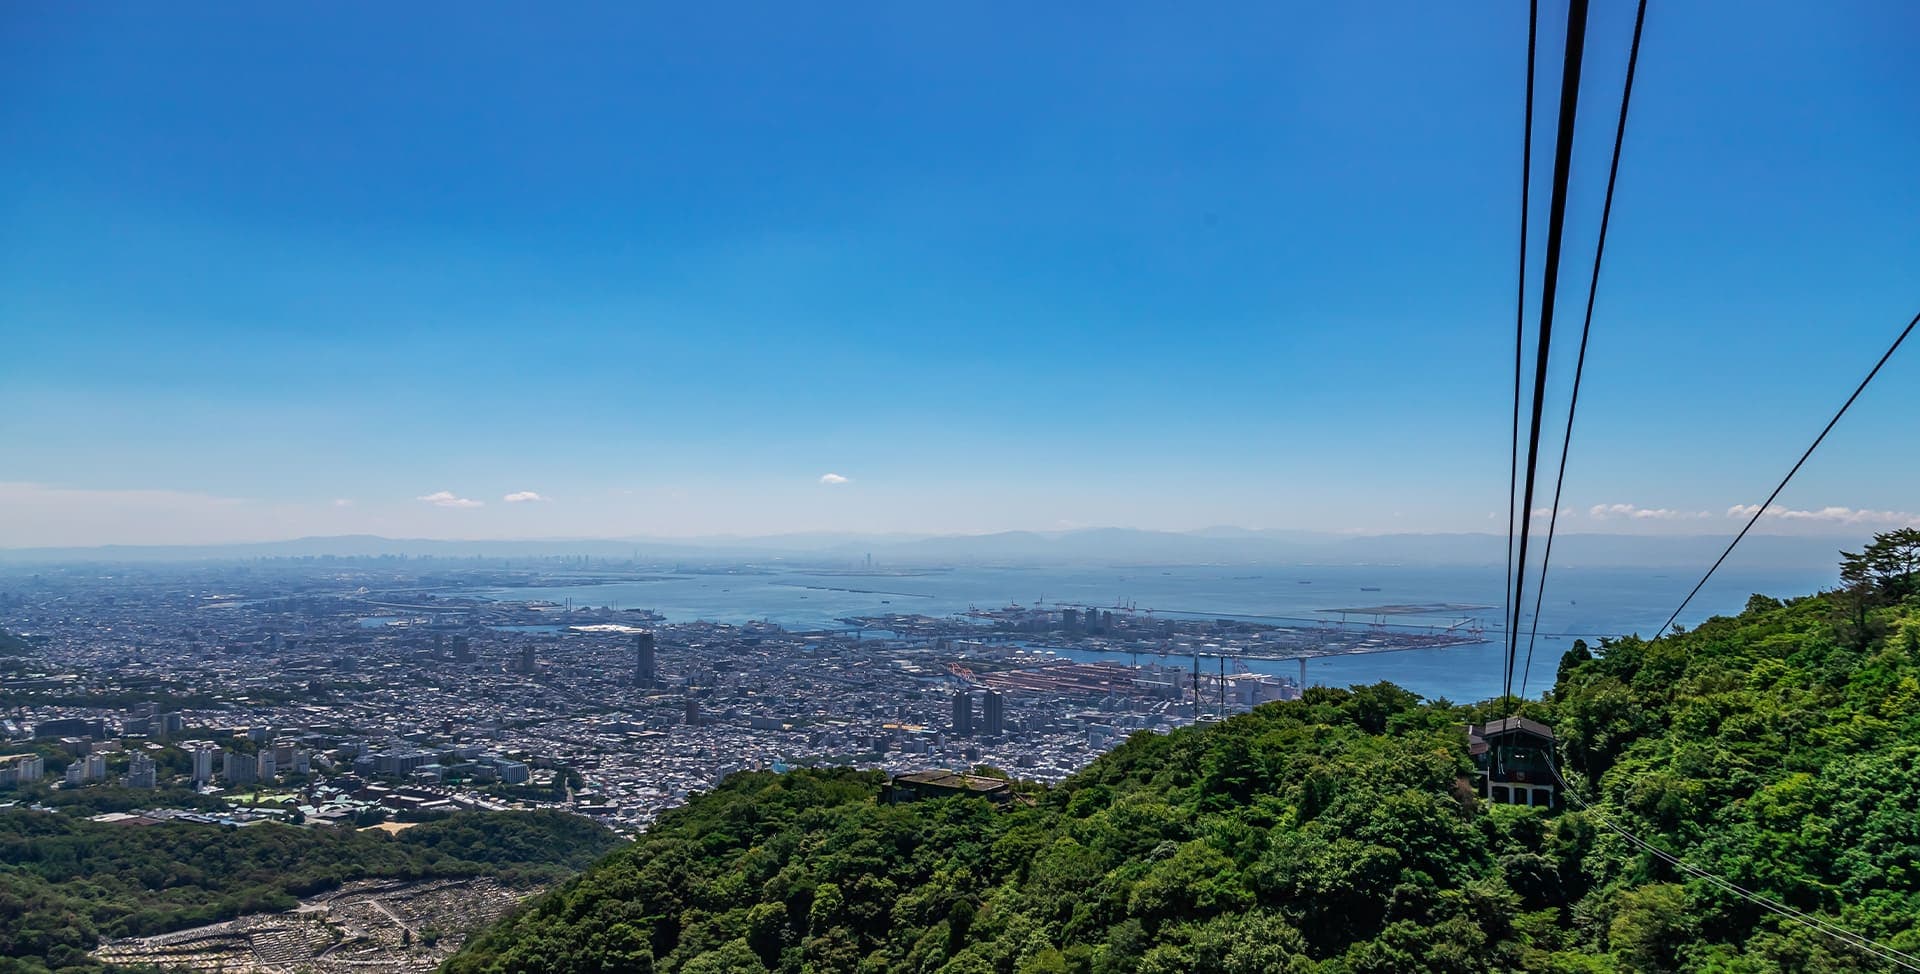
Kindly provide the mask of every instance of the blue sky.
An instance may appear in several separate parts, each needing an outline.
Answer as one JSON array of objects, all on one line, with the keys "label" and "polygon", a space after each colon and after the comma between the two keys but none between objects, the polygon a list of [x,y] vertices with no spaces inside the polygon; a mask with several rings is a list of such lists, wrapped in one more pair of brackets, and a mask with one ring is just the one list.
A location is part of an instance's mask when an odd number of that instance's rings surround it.
[{"label": "blue sky", "polygon": [[[1303,5],[708,5],[586,5],[558,11],[485,4],[8,5],[0,22],[0,545],[237,540],[365,531],[405,536],[491,537],[1216,525],[1364,531],[1497,530],[1504,505],[1524,5],[1487,4]],[[1760,498],[1920,303],[1920,63],[1909,57],[1920,9],[1888,3],[1654,6],[1647,31],[1567,495],[1570,530],[1728,532],[1727,508]],[[1861,533],[1920,511],[1920,347],[1896,359],[1783,500],[1806,515],[1768,528]],[[1596,4],[1562,304],[1583,295],[1632,5]],[[1546,3],[1550,51],[1562,13]],[[1543,111],[1538,171],[1552,143]]]}]

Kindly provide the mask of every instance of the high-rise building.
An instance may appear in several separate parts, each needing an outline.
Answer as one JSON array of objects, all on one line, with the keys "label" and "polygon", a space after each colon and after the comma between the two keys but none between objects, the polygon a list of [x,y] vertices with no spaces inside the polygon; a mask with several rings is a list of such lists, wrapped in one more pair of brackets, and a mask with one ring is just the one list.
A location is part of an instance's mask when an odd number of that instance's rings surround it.
[{"label": "high-rise building", "polygon": [[30,753],[0,757],[0,786],[27,784],[42,779],[44,772],[44,760],[41,755]]},{"label": "high-rise building", "polygon": [[702,721],[701,710],[698,699],[689,694],[685,701],[685,723],[690,726],[698,726]]},{"label": "high-rise building", "polygon": [[255,759],[245,754],[229,750],[222,753],[222,775],[230,785],[250,784],[258,780],[258,765]]},{"label": "high-rise building", "polygon": [[472,656],[469,638],[464,635],[457,635],[452,638],[452,653],[455,661],[464,663],[472,661]]},{"label": "high-rise building", "polygon": [[969,692],[963,690],[954,695],[952,701],[952,734],[956,737],[969,737],[973,734],[972,719],[972,699]]},{"label": "high-rise building", "polygon": [[194,785],[199,786],[209,783],[213,779],[215,749],[211,745],[201,744],[193,748],[191,752],[191,774]]},{"label": "high-rise building", "polygon": [[258,777],[261,782],[271,782],[276,779],[278,771],[278,765],[274,751],[270,749],[262,749],[257,756],[257,769]]},{"label": "high-rise building", "polygon": [[91,754],[82,758],[77,758],[67,766],[65,778],[68,785],[77,785],[103,780],[105,776],[105,760],[103,754]]},{"label": "high-rise building", "polygon": [[648,631],[634,635],[635,659],[634,686],[645,688],[653,688],[657,683],[655,649],[655,636]]},{"label": "high-rise building", "polygon": [[123,782],[127,787],[151,789],[156,786],[157,771],[155,762],[145,754],[136,752],[129,757],[129,769]]},{"label": "high-rise building", "polygon": [[519,657],[517,672],[530,675],[535,673],[537,669],[535,646],[529,644],[522,647]]},{"label": "high-rise building", "polygon": [[1004,732],[1003,695],[995,691],[987,691],[983,696],[983,731],[986,737],[995,738],[1002,736]]}]

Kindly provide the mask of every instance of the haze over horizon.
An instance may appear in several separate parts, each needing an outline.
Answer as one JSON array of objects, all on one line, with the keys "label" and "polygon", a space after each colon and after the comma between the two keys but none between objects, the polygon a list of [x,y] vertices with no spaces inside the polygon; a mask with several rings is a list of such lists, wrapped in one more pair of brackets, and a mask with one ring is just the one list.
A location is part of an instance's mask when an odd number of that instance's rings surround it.
[{"label": "haze over horizon", "polygon": [[[875,534],[824,532],[765,535],[651,536],[489,539],[388,538],[376,535],[333,535],[220,544],[0,547],[0,566],[252,561],[262,559],[422,557],[536,562],[587,557],[597,569],[622,564],[785,565],[792,568],[891,572],[979,568],[1108,569],[1130,566],[1351,566],[1452,568],[1463,571],[1462,580],[1496,576],[1505,557],[1505,536],[1497,533],[1375,534],[1248,530],[1220,526],[1187,533],[1095,527],[1043,532],[1016,531],[976,534]],[[1568,532],[1559,536],[1554,560],[1557,568],[1693,573],[1714,560],[1727,542],[1724,534],[1620,534]],[[1787,591],[1829,584],[1839,553],[1860,548],[1866,535],[1750,535],[1721,576],[1745,576],[1761,589]]]},{"label": "haze over horizon", "polygon": [[[1522,20],[1507,10],[1403,4],[1372,18],[1253,5],[1090,18],[1013,7],[768,9],[755,16],[613,8],[471,18],[455,5],[157,8],[16,6],[0,38],[0,296],[0,547],[234,543],[342,534],[481,539],[808,532],[963,534],[1105,525],[1176,531],[1217,524],[1359,533],[1502,531],[1508,426]],[[1654,15],[1621,176],[1561,531],[1730,535],[1870,363],[1920,293],[1918,101],[1906,42],[1920,26],[1903,3],[1816,8],[1769,2],[1738,18],[1677,6]],[[1918,364],[1898,357],[1797,479],[1761,532],[1854,537],[1916,521]],[[1583,131],[1608,131],[1630,10],[1595,9]],[[1605,171],[1599,136],[1576,146],[1569,266],[1585,266]]]}]

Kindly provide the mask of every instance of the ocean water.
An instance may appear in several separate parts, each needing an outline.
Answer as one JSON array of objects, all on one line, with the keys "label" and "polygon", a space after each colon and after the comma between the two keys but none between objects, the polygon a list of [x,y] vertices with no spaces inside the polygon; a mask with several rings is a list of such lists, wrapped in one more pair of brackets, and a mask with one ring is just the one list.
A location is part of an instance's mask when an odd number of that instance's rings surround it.
[{"label": "ocean water", "polygon": [[[839,618],[896,612],[941,615],[1013,604],[1120,606],[1177,616],[1339,620],[1330,609],[1411,603],[1458,603],[1491,608],[1383,618],[1388,623],[1445,626],[1469,617],[1483,624],[1491,641],[1482,645],[1319,659],[1308,662],[1309,683],[1340,686],[1389,680],[1425,696],[1463,702],[1499,694],[1504,650],[1500,642],[1502,568],[1382,566],[1170,566],[1062,567],[966,567],[915,574],[820,572],[799,568],[756,569],[754,574],[662,574],[607,584],[483,590],[482,596],[505,600],[573,600],[575,605],[653,609],[672,621],[775,622],[792,629],[843,628]],[[1558,660],[1575,638],[1653,632],[1699,579],[1697,574],[1667,569],[1569,569],[1553,571],[1548,580],[1528,683],[1531,696],[1551,686]],[[1737,612],[1753,592],[1785,597],[1811,593],[1835,584],[1834,572],[1762,572],[1723,570],[1694,600],[1679,622],[1690,625],[1713,615]],[[1295,662],[1248,661],[1253,670],[1297,677]],[[1067,653],[1077,658],[1127,660],[1126,655]],[[1533,596],[1528,593],[1522,631],[1531,625]],[[1351,615],[1351,621],[1373,622],[1375,615]],[[1203,656],[1202,665],[1212,670],[1218,664]]]}]

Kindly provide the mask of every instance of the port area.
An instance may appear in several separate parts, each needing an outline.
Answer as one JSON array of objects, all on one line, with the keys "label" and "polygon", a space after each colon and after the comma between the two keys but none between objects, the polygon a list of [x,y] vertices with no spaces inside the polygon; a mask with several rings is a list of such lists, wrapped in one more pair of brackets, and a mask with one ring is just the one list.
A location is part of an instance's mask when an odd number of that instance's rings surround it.
[{"label": "port area", "polygon": [[[1250,616],[1198,617],[1198,613],[1140,610],[1126,605],[1112,608],[1078,605],[1024,606],[972,610],[960,615],[942,617],[900,613],[841,618],[850,627],[943,644],[959,655],[977,655],[991,647],[1111,653],[1130,656],[1136,668],[1146,658],[1198,656],[1280,661],[1347,655],[1441,649],[1487,643],[1480,620],[1467,616],[1449,620],[1445,616],[1487,608],[1467,603],[1428,603],[1320,610],[1343,616],[1340,620]],[[1385,622],[1385,617],[1436,616],[1432,623]],[[1372,617],[1370,622],[1347,621],[1350,614]]]}]

